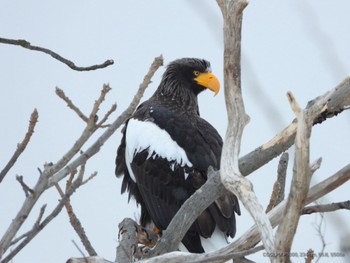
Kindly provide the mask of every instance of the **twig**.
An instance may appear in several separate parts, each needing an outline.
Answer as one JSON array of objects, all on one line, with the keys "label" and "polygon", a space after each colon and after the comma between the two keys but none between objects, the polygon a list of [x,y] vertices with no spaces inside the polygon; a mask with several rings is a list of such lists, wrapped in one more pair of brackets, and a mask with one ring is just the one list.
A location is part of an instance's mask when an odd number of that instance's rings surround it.
[{"label": "twig", "polygon": [[18,158],[25,149],[30,140],[31,137],[34,132],[34,129],[36,124],[38,120],[38,113],[36,109],[35,108],[30,117],[28,130],[22,142],[17,145],[17,148],[15,152],[9,161],[0,173],[0,183],[1,183],[3,179],[15,163],[16,162]]},{"label": "twig", "polygon": [[77,114],[83,121],[87,123],[88,121],[88,117],[87,117],[81,112],[79,108],[75,106],[71,100],[66,96],[63,90],[57,87],[56,88],[55,93],[56,91],[57,96],[66,102],[68,107],[72,109],[73,111],[77,113]]},{"label": "twig", "polygon": [[47,206],[45,203],[41,208],[39,214],[39,215],[33,226],[33,228],[29,231],[23,234],[15,239],[11,242],[11,246],[18,242],[19,241],[23,239],[32,233],[33,229],[39,228],[38,227],[41,221],[44,214],[45,210]]},{"label": "twig", "polygon": [[105,115],[100,122],[96,125],[98,129],[99,127],[104,128],[111,126],[109,125],[104,125],[104,124],[108,119],[111,114],[115,111],[116,111],[117,107],[117,105],[116,104],[112,104],[111,108],[110,109]]},{"label": "twig", "polygon": [[[84,229],[80,221],[74,212],[69,198],[68,198],[65,205],[67,213],[69,217],[70,222],[73,228],[79,237],[81,241],[89,255],[90,256],[97,256],[97,254],[86,234]],[[73,175],[67,180],[66,187],[66,192],[68,191],[72,184],[73,179]],[[78,177],[82,180],[85,169],[85,165],[82,165],[80,170],[79,173]],[[64,194],[60,187],[58,183],[55,185],[62,199],[64,196]],[[86,182],[85,181],[81,181],[81,185],[82,185]],[[96,171],[94,174],[97,175]],[[88,178],[92,178],[91,176]]]},{"label": "twig", "polygon": [[21,185],[26,197],[30,196],[29,195],[34,193],[34,191],[28,186],[27,185],[23,180],[23,176],[21,176],[18,175],[17,174],[16,179],[20,184]]},{"label": "twig", "polygon": [[342,209],[350,210],[350,200],[346,200],[348,201],[334,203],[321,205],[317,205],[305,207],[302,209],[301,214],[306,215],[316,213],[333,212]]},{"label": "twig", "polygon": [[[321,212],[319,215],[320,217],[320,221],[317,225],[315,222],[315,228],[321,241],[322,246],[321,250],[320,252],[322,256],[324,252],[326,247],[326,243],[324,235],[322,228],[324,221],[325,223],[324,213]],[[321,258],[322,257],[318,257],[315,263],[318,263]]]},{"label": "twig", "polygon": [[64,58],[55,52],[49,49],[37,46],[35,46],[31,45],[28,41],[20,39],[16,40],[12,39],[0,38],[0,43],[15,45],[20,46],[27,49],[41,52],[45,53],[49,55],[55,59],[65,64],[72,69],[78,71],[89,71],[104,68],[114,64],[114,61],[110,59],[101,64],[98,64],[86,67],[81,67],[77,66],[71,61],[65,58]]}]

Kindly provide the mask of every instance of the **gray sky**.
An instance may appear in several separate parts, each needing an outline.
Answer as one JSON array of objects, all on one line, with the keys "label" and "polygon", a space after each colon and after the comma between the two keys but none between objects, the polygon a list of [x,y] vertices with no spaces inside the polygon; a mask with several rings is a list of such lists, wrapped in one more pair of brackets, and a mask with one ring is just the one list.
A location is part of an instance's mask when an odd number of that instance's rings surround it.
[{"label": "gray sky", "polygon": [[[186,0],[170,1],[63,1],[52,3],[45,1],[2,1],[0,3],[0,37],[27,40],[34,45],[46,47],[73,61],[80,66],[89,66],[112,58],[116,64],[105,69],[89,72],[76,72],[47,55],[8,45],[0,45],[0,82],[2,93],[0,97],[2,128],[0,132],[0,168],[5,165],[26,131],[29,117],[35,107],[39,112],[39,120],[33,137],[27,149],[0,185],[0,236],[4,232],[17,212],[24,198],[24,193],[15,179],[16,174],[23,175],[26,183],[31,187],[38,178],[37,167],[41,168],[45,162],[56,162],[76,140],[85,125],[55,94],[55,86],[59,87],[87,114],[105,82],[113,88],[101,110],[105,111],[116,101],[119,109],[113,118],[127,107],[155,56],[163,54],[166,63],[181,57],[201,57],[211,61],[213,71],[222,82],[223,46],[221,13],[215,1]],[[251,0],[244,14],[242,44],[243,53],[242,60],[243,92],[246,110],[251,120],[245,131],[242,143],[242,155],[254,149],[274,136],[294,118],[286,97],[286,91],[291,90],[301,106],[305,106],[308,101],[334,87],[348,75],[350,67],[349,0],[327,1],[303,1]],[[137,210],[133,203],[128,204],[126,195],[120,195],[120,181],[114,177],[114,161],[120,138],[120,130],[106,143],[100,153],[87,164],[86,175],[96,170],[99,174],[93,181],[79,189],[72,199],[72,205],[99,255],[114,261],[117,242],[117,225],[123,218],[136,216]],[[311,143],[311,161],[322,156],[323,162],[321,168],[313,177],[312,184],[319,182],[349,163],[349,147],[350,113],[345,112],[321,125],[314,126]],[[15,258],[14,262],[64,262],[71,256],[81,256],[70,240],[74,239],[80,245],[79,239],[69,224],[67,215],[64,211]],[[340,235],[349,235],[350,216],[348,211],[342,211],[326,216],[324,231],[327,244],[326,252],[339,252]],[[226,116],[223,92],[214,98],[210,92],[200,95],[200,110],[203,117],[213,124],[224,137],[226,127]],[[292,251],[305,252],[311,247],[317,254],[321,249],[321,242],[313,225],[321,220],[319,215],[302,216]],[[248,177],[254,185],[254,189],[263,206],[267,205],[276,174],[277,164],[275,160]],[[43,195],[22,229],[22,234],[31,227],[38,215],[40,207],[47,202],[47,214],[56,206],[59,196],[54,188]],[[324,203],[349,200],[348,183],[322,199]],[[251,226],[252,220],[243,208],[243,215],[238,218],[238,237]],[[144,97],[149,97],[157,87],[164,68],[160,68]],[[261,252],[250,258],[259,262],[268,262]],[[87,143],[83,150],[87,148],[102,130]],[[332,258],[332,262],[346,262],[341,258]],[[293,162],[293,152],[290,150],[290,167]],[[303,262],[301,257],[294,262]],[[291,179],[291,168],[287,177]]]}]

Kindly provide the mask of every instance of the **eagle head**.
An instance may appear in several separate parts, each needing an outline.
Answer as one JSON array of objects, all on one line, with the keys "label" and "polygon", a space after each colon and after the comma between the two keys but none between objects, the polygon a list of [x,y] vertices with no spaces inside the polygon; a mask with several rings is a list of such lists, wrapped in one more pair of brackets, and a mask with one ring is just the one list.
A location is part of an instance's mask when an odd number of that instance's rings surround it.
[{"label": "eagle head", "polygon": [[170,63],[169,64],[163,76],[161,84],[162,92],[170,94],[181,92],[179,93],[188,92],[197,95],[206,89],[213,91],[215,95],[219,92],[220,88],[219,82],[217,78],[211,71],[210,62],[206,61],[208,60],[193,58],[181,58],[183,59],[178,59]]}]

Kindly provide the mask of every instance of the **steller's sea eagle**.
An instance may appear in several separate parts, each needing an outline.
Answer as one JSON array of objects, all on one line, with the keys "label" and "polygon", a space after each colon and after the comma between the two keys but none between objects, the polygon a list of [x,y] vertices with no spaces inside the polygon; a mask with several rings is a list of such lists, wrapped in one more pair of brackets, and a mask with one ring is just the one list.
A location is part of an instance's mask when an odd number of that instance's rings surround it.
[{"label": "steller's sea eagle", "polygon": [[[199,188],[207,181],[207,170],[210,165],[215,169],[220,169],[220,158],[223,144],[222,139],[214,127],[200,117],[197,100],[197,95],[207,88],[217,94],[220,88],[219,80],[211,72],[210,63],[204,59],[184,58],[173,61],[169,64],[155,93],[146,101],[141,104],[126,123],[122,131],[123,135],[117,154],[115,172],[117,177],[123,176],[121,192],[129,191],[129,201],[132,196],[141,207],[140,223],[144,226],[153,223],[158,229],[165,230],[182,204]],[[189,252],[196,253],[209,252],[205,243],[218,243],[218,239],[212,240],[214,236],[225,241],[228,236],[234,237],[236,230],[235,212],[240,216],[240,210],[238,200],[233,194],[226,193],[213,203],[200,215],[189,229],[182,241]]]}]

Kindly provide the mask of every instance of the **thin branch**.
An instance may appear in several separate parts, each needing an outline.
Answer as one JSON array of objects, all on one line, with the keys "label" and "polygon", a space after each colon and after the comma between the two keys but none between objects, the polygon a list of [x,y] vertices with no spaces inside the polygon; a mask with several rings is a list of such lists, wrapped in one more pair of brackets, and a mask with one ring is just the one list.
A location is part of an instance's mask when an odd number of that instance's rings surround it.
[{"label": "thin branch", "polygon": [[[326,243],[323,231],[322,229],[323,223],[325,223],[324,213],[321,213],[319,214],[320,218],[321,218],[319,223],[317,224],[315,224],[315,228],[321,241],[322,246],[321,250],[320,252],[322,256],[324,252],[326,247]],[[315,263],[318,263],[321,258],[322,257],[318,257]]]},{"label": "thin branch", "polygon": [[83,121],[87,123],[88,121],[88,117],[87,117],[82,113],[78,107],[74,105],[74,104],[65,94],[63,90],[57,87],[56,88],[55,93],[56,91],[57,96],[66,102],[68,107],[72,109],[73,111],[77,113],[77,114]]},{"label": "thin branch", "polygon": [[[73,208],[70,202],[70,198],[68,198],[66,203],[65,205],[69,220],[73,228],[79,237],[81,241],[89,255],[90,256],[96,256],[97,254],[86,234],[84,229],[80,221],[76,215],[73,210]],[[73,175],[67,180],[66,187],[66,192],[68,191],[72,184],[73,179]],[[85,170],[85,166],[82,165],[78,175],[81,179],[82,180],[83,176]],[[58,183],[55,185],[62,199],[64,196],[64,194]],[[84,183],[84,181],[82,181],[81,184],[82,186]]]},{"label": "thin branch", "polygon": [[39,225],[41,221],[44,214],[45,210],[47,206],[45,203],[41,208],[39,214],[39,215],[32,229],[29,231],[23,234],[15,239],[11,242],[11,246],[30,235],[33,230],[34,229],[38,228]]},{"label": "thin branch", "polygon": [[110,59],[101,64],[91,65],[93,66],[83,67],[77,66],[71,61],[65,58],[64,58],[55,52],[49,49],[37,46],[35,46],[31,45],[31,43],[25,40],[21,39],[16,40],[12,39],[0,38],[0,43],[8,44],[13,45],[20,46],[27,49],[41,52],[45,53],[49,55],[55,59],[65,64],[72,69],[78,71],[89,71],[104,68],[114,64],[114,61]]},{"label": "thin branch", "polygon": [[348,201],[334,203],[321,205],[308,206],[303,208],[301,212],[302,215],[317,213],[332,212],[343,209],[350,210],[350,200],[346,200]]},{"label": "thin branch", "polygon": [[16,179],[20,184],[21,185],[26,197],[30,196],[29,195],[34,193],[34,192],[23,180],[23,176],[21,176],[17,175],[16,178]]},{"label": "thin branch", "polygon": [[115,111],[116,111],[117,107],[118,106],[114,103],[109,110],[102,119],[96,126],[98,127],[96,128],[106,128],[110,126],[111,125],[104,125],[104,124],[108,119],[111,114]]},{"label": "thin branch", "polygon": [[17,145],[17,148],[15,152],[9,161],[0,173],[0,183],[1,183],[3,179],[15,163],[19,157],[25,149],[29,142],[31,137],[34,132],[34,129],[36,124],[38,120],[38,113],[36,109],[35,108],[30,117],[28,130],[22,142]]}]

